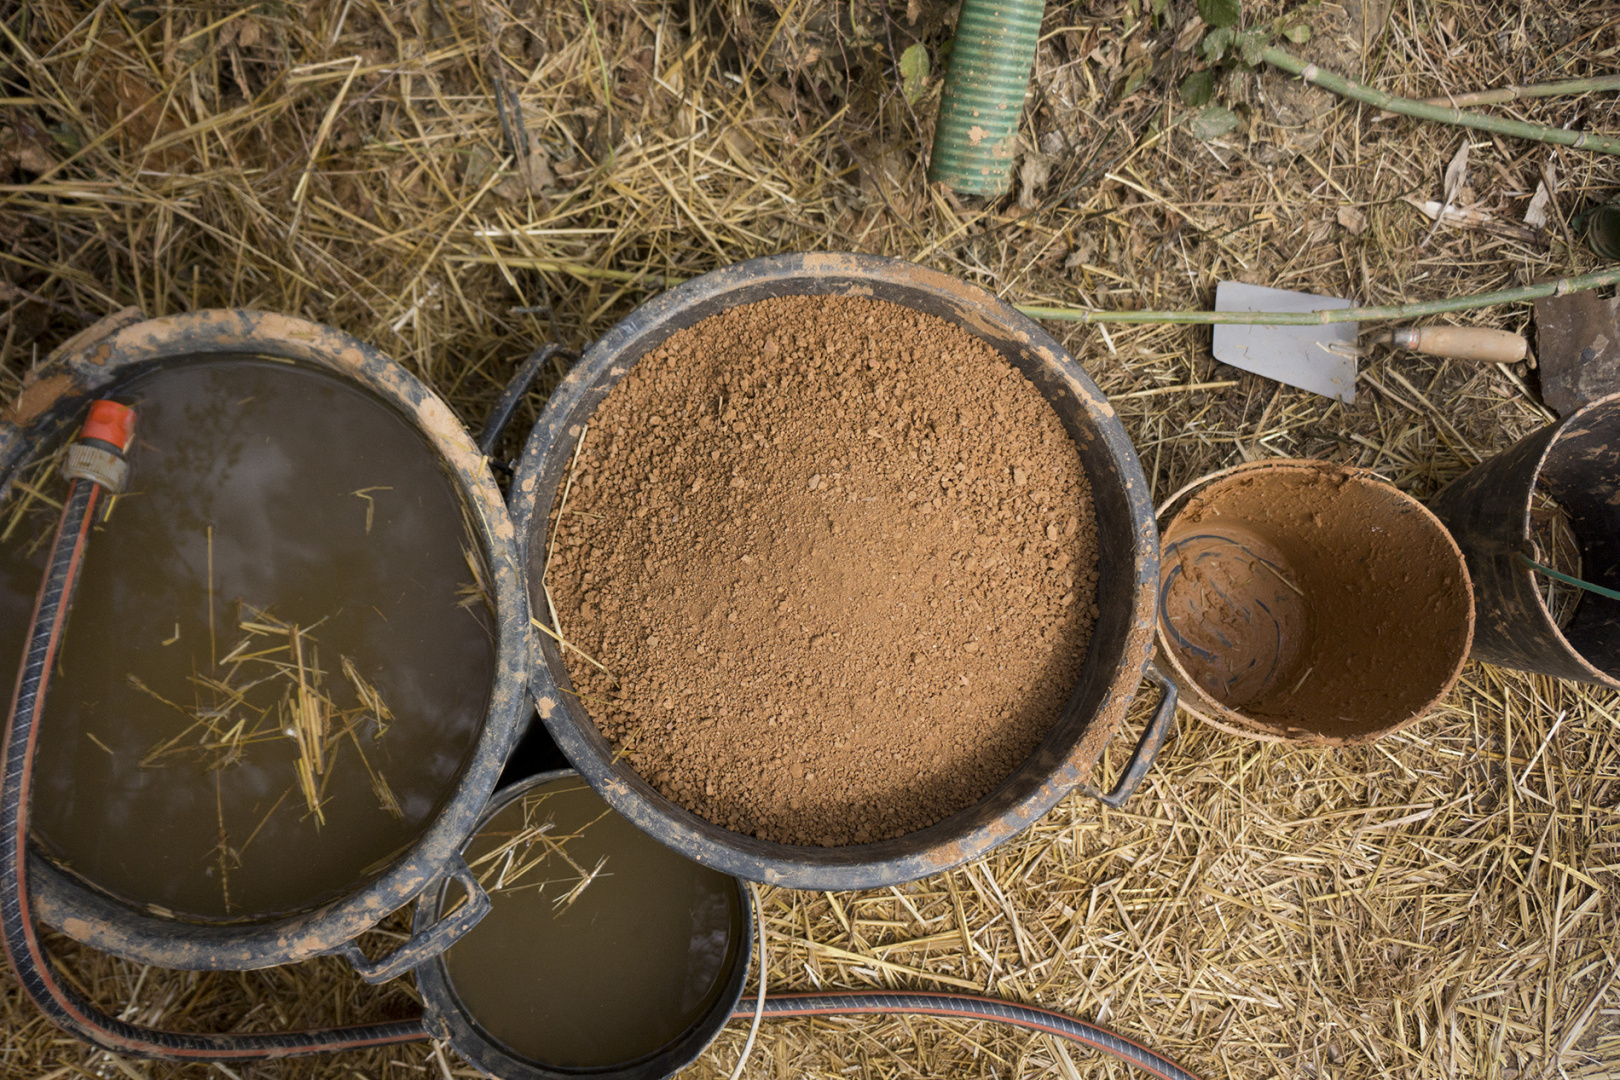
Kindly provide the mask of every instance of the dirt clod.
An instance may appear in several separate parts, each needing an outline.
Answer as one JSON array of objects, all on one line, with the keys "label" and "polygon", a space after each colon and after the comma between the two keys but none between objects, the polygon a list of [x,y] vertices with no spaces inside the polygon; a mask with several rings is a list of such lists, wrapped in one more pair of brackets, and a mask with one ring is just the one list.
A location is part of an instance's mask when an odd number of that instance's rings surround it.
[{"label": "dirt clod", "polygon": [[723,827],[780,842],[837,846],[899,836],[943,819],[991,792],[1028,756],[1054,723],[1080,672],[1096,613],[1097,560],[1092,497],[1073,443],[1039,392],[988,345],[940,319],[881,301],[844,297],[785,297],[738,307],[681,332],[640,360],[597,410],[588,430],[550,558],[548,581],[565,635],[609,670],[613,679],[569,651],[568,669],[593,719],[633,767],[669,798]]}]

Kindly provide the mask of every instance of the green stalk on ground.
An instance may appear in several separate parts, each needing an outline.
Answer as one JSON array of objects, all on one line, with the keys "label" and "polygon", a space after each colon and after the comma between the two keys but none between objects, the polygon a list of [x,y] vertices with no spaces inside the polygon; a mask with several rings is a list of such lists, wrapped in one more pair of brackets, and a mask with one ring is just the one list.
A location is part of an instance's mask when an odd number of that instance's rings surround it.
[{"label": "green stalk on ground", "polygon": [[1511,85],[1488,90],[1445,95],[1422,99],[1423,104],[1454,108],[1483,105],[1504,104],[1530,98],[1579,95],[1588,93],[1620,90],[1620,74],[1527,85]]},{"label": "green stalk on ground", "polygon": [[1373,106],[1386,111],[1435,122],[1478,129],[1502,135],[1620,155],[1620,139],[1551,127],[1436,105],[1394,95],[1361,84],[1302,60],[1275,46],[1262,50],[1261,58],[1267,63],[1345,98]]},{"label": "green stalk on ground", "polygon": [[1415,318],[1533,300],[1620,283],[1620,267],[1530,285],[1440,300],[1394,305],[1367,306],[1300,312],[1205,311],[1123,311],[1019,305],[1017,310],[1032,318],[1083,323],[1171,324],[1311,325]]}]

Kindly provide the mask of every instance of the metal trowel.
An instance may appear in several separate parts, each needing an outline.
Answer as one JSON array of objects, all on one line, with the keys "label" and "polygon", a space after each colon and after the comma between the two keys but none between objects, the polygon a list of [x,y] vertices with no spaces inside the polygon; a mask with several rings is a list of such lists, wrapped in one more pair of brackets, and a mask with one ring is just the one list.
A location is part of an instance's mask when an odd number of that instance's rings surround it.
[{"label": "metal trowel", "polygon": [[[1216,324],[1213,329],[1213,354],[1216,360],[1271,379],[1348,403],[1354,400],[1358,355],[1356,323],[1349,322],[1302,326],[1267,326],[1248,324]],[[1215,311],[1307,312],[1351,307],[1351,300],[1234,282],[1222,281],[1217,284]]]},{"label": "metal trowel", "polygon": [[[1349,404],[1354,400],[1358,358],[1368,350],[1357,343],[1358,329],[1354,321],[1300,326],[1269,326],[1250,324],[1215,324],[1212,351],[1218,361]],[[1372,338],[1368,345],[1381,344],[1437,357],[1485,363],[1510,364],[1527,358],[1527,341],[1517,333],[1484,327],[1440,325],[1388,329]],[[1232,282],[1217,283],[1216,311],[1305,312],[1349,308],[1351,300]]]}]

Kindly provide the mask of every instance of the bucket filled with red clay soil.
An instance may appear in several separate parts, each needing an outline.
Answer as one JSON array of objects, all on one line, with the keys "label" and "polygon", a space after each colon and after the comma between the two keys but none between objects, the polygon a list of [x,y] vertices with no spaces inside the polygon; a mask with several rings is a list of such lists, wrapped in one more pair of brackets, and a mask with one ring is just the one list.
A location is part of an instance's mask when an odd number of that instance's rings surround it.
[{"label": "bucket filled with red clay soil", "polygon": [[585,779],[623,816],[688,857],[743,878],[814,890],[877,887],[921,877],[978,856],[1032,823],[1076,787],[1118,804],[1142,777],[1174,711],[1170,686],[1109,796],[1094,790],[1099,760],[1142,680],[1151,646],[1158,541],[1139,460],[1105,398],[1064,349],[1026,318],[978,288],[907,262],[860,255],[786,255],[746,262],[699,277],[644,304],[590,347],[552,396],[518,463],[511,499],[540,627],[531,686],[548,731]]},{"label": "bucket filled with red clay soil", "polygon": [[1244,465],[1205,477],[1173,497],[1161,514],[1163,554],[1160,570],[1159,643],[1165,668],[1182,690],[1181,705],[1220,729],[1254,738],[1308,745],[1357,745],[1388,735],[1421,717],[1450,691],[1469,653],[1474,619],[1470,579],[1459,548],[1439,520],[1420,503],[1366,471],[1315,461],[1267,461]]}]

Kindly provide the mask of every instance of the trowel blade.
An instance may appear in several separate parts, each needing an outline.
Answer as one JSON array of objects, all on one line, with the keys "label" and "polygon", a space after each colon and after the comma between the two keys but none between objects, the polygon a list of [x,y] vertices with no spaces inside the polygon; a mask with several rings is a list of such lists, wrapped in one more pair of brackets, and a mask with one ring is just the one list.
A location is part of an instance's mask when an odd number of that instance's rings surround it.
[{"label": "trowel blade", "polygon": [[[1306,326],[1267,326],[1248,324],[1216,324],[1213,329],[1213,356],[1221,362],[1346,403],[1354,400],[1357,372],[1355,323],[1346,322]],[[1257,311],[1302,312],[1351,307],[1350,300],[1287,290],[1223,281],[1217,285],[1215,311]]]}]

